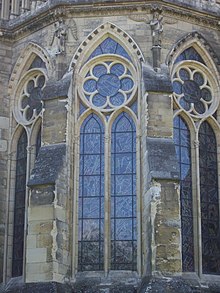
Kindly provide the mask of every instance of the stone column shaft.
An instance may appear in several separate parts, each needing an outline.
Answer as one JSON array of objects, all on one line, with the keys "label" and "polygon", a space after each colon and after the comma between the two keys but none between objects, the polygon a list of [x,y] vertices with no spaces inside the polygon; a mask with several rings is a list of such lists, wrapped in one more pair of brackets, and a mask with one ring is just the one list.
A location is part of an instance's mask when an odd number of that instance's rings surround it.
[{"label": "stone column shaft", "polygon": [[10,18],[12,19],[19,15],[20,13],[20,4],[19,6],[20,2],[21,1],[16,0],[12,0],[11,5],[11,11]]},{"label": "stone column shaft", "polygon": [[30,0],[22,0],[22,12],[24,12],[28,10],[30,10]]},{"label": "stone column shaft", "polygon": [[8,0],[2,0],[2,6],[1,15],[1,19],[5,19],[5,20],[9,19],[9,13],[10,1]]}]

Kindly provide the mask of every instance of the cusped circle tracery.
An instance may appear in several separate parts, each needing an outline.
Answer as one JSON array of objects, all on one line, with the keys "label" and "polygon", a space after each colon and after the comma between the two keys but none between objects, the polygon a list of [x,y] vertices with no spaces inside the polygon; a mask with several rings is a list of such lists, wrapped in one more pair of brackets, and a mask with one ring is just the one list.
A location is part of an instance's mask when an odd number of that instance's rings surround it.
[{"label": "cusped circle tracery", "polygon": [[134,68],[130,65],[125,64],[122,60],[115,60],[111,59],[104,61],[100,61],[93,63],[89,70],[84,70],[83,75],[82,91],[83,97],[88,105],[94,107],[104,112],[108,112],[113,110],[118,107],[122,106],[126,104],[131,100],[134,95],[136,88],[136,83],[134,79]]},{"label": "cusped circle tracery", "polygon": [[18,113],[19,117],[22,121],[24,123],[28,124],[32,123],[35,119],[40,113],[42,109],[42,89],[44,88],[46,80],[44,74],[41,72],[39,72],[35,74],[30,76],[27,81],[23,86],[19,99],[18,104]]},{"label": "cusped circle tracery", "polygon": [[215,112],[216,104],[214,100],[213,90],[210,81],[205,73],[194,65],[190,65],[180,64],[176,69],[172,77],[174,94],[175,101],[179,104],[179,106],[189,113],[192,116],[196,117],[200,117]]}]

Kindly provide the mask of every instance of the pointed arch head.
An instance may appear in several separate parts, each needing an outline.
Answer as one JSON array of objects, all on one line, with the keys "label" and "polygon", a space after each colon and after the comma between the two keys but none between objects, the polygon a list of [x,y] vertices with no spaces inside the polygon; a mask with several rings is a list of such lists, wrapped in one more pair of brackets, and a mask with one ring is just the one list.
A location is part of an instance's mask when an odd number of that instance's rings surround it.
[{"label": "pointed arch head", "polygon": [[40,46],[37,44],[33,42],[29,42],[26,48],[22,51],[15,64],[9,81],[9,95],[11,95],[13,90],[16,86],[24,72],[30,69],[32,64],[36,58],[38,58],[42,61],[42,65],[46,70],[48,74],[50,77],[53,73],[53,65],[48,52]]},{"label": "pointed arch head", "polygon": [[187,34],[183,37],[173,46],[168,55],[166,59],[166,64],[172,69],[175,62],[175,61],[179,55],[187,49],[191,47],[193,47],[198,53],[204,61],[205,65],[211,69],[213,71],[219,76],[220,69],[219,64],[220,64],[220,60],[217,55],[209,44],[206,40],[201,34],[196,31]]},{"label": "pointed arch head", "polygon": [[78,48],[72,59],[70,65],[69,70],[70,72],[75,66],[79,69],[86,60],[88,59],[91,54],[106,38],[110,37],[118,43],[127,51],[131,58],[133,63],[135,64],[139,62],[145,62],[144,57],[138,45],[129,34],[114,24],[109,22],[105,22],[107,23],[101,25],[92,32],[87,37],[81,44]]}]

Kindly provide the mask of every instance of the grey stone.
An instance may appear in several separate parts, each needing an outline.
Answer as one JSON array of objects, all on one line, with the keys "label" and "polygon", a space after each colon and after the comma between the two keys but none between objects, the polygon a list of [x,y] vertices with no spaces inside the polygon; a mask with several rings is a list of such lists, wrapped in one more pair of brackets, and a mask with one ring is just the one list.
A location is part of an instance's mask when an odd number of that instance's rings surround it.
[{"label": "grey stone", "polygon": [[68,73],[70,74],[64,75],[66,76],[62,79],[56,82],[53,80],[54,81],[49,81],[43,91],[43,95],[42,100],[47,100],[55,98],[64,97],[65,97],[68,95],[68,91],[70,86],[72,75],[72,73]]},{"label": "grey stone", "polygon": [[57,144],[53,145],[50,145],[41,147],[36,161],[35,166],[31,173],[30,179],[27,185],[31,187],[37,185],[54,184],[58,176],[60,170],[63,165],[63,160],[66,153],[66,145],[64,144]]},{"label": "grey stone", "polygon": [[144,65],[143,68],[143,78],[145,90],[147,92],[158,92],[171,93],[173,92],[172,88],[171,81],[169,73],[168,68],[167,66],[163,64],[161,67],[161,69],[157,72],[149,65]]},{"label": "grey stone", "polygon": [[176,155],[174,143],[172,139],[160,138],[147,138],[147,144],[150,174],[151,177],[155,179],[169,179],[178,180],[180,175],[179,174],[179,166]]}]

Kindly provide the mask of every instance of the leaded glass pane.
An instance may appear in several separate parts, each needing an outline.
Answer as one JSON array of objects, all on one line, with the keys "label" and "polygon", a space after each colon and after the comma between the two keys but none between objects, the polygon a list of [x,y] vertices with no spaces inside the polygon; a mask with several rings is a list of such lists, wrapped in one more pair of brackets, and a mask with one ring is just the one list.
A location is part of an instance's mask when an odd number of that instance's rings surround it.
[{"label": "leaded glass pane", "polygon": [[116,54],[121,56],[129,60],[130,62],[131,58],[130,57],[124,48],[114,40],[112,38],[108,37],[96,48],[90,56],[87,61],[97,56],[104,54]]},{"label": "leaded glass pane", "polygon": [[189,47],[180,54],[175,61],[175,63],[177,63],[184,60],[194,60],[199,62],[205,64],[204,60],[202,58],[199,54],[193,47]]},{"label": "leaded glass pane", "polygon": [[177,116],[174,120],[174,137],[175,147],[180,168],[180,178],[181,176],[180,187],[181,215],[182,237],[182,261],[183,271],[188,272],[194,271],[194,252],[193,229],[193,211],[192,190],[191,167],[191,158],[190,137],[190,133],[187,125],[181,117]]},{"label": "leaded glass pane", "polygon": [[112,129],[111,156],[111,234],[111,269],[116,270],[136,270],[137,258],[136,218],[136,138],[136,130],[134,122],[127,113],[121,113],[117,118],[113,124]]},{"label": "leaded glass pane", "polygon": [[23,259],[24,237],[24,232],[25,210],[25,205],[26,183],[26,179],[27,157],[27,136],[24,129],[18,141],[17,147],[16,170],[15,193],[14,221],[13,249],[12,264],[12,277],[22,276],[23,272]]},{"label": "leaded glass pane", "polygon": [[40,128],[37,135],[36,144],[36,158],[38,154],[41,146],[41,128]]},{"label": "leaded glass pane", "polygon": [[81,127],[80,136],[80,165],[79,188],[79,209],[78,207],[79,221],[78,237],[79,243],[79,256],[78,261],[79,267],[79,271],[94,270],[103,270],[104,262],[104,254],[103,250],[104,236],[104,132],[103,125],[99,117],[94,114],[91,114],[86,118]]},{"label": "leaded glass pane", "polygon": [[199,150],[200,154],[199,158],[200,166],[200,189],[201,211],[202,244],[202,268],[204,274],[220,274],[220,241],[219,237],[220,233],[219,224],[219,207],[218,184],[217,156],[217,148],[215,135],[210,125],[206,122],[203,122],[200,128],[199,135],[199,143],[200,141]]}]

